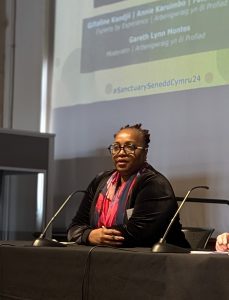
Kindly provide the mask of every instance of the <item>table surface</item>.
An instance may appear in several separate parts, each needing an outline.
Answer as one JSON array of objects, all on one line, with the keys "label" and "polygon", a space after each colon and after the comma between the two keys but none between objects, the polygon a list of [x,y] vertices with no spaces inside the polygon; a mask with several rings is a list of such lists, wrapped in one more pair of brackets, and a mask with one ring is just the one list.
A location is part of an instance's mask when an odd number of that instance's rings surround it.
[{"label": "table surface", "polygon": [[108,247],[95,247],[72,245],[65,248],[32,247],[30,242],[1,242],[0,243],[0,300],[19,299],[33,300],[66,299],[91,299],[96,300],[113,299],[117,300],[128,299],[139,299],[143,300],[152,299],[178,300],[193,299],[228,299],[229,291],[228,277],[229,263],[229,256],[225,254],[218,254],[214,253],[206,254],[155,254],[148,248],[126,248],[120,249]]}]

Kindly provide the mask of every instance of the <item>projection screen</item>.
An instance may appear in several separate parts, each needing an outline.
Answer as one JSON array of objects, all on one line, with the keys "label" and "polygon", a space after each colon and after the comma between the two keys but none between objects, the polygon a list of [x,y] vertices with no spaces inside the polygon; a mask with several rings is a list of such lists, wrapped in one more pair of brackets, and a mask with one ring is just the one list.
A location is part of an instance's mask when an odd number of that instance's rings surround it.
[{"label": "projection screen", "polygon": [[[52,94],[50,130],[56,134],[55,154],[56,158],[56,171],[55,190],[57,205],[63,201],[63,196],[78,188],[85,188],[96,173],[113,166],[106,147],[112,142],[114,134],[122,125],[140,123],[151,132],[151,145],[147,160],[171,181],[177,196],[183,197],[190,188],[196,185],[209,185],[209,191],[194,191],[192,197],[218,200],[229,200],[229,146],[227,121],[229,109],[229,0],[171,0],[167,1],[127,0],[118,1],[108,0],[56,1]],[[215,234],[229,229],[228,205],[218,204],[203,204],[187,203],[181,215],[183,224],[187,226],[207,226],[215,228]],[[73,210],[78,204],[74,203],[57,226],[64,227],[69,221]]]}]

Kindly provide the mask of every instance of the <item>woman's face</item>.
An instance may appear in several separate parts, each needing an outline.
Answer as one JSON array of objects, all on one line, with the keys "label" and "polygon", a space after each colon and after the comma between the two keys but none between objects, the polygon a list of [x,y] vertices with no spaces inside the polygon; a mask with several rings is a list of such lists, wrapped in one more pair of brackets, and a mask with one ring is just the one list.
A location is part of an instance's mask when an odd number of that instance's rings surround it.
[{"label": "woman's face", "polygon": [[147,150],[144,149],[145,146],[144,143],[144,138],[142,134],[136,129],[132,128],[126,128],[119,131],[116,136],[113,144],[118,144],[121,146],[128,145],[132,144],[138,147],[142,147],[143,149],[136,149],[131,153],[126,153],[124,149],[121,149],[117,154],[113,154],[112,157],[115,167],[119,172],[121,175],[122,179],[126,180],[127,179],[133,174],[137,172],[143,165],[146,160]]}]

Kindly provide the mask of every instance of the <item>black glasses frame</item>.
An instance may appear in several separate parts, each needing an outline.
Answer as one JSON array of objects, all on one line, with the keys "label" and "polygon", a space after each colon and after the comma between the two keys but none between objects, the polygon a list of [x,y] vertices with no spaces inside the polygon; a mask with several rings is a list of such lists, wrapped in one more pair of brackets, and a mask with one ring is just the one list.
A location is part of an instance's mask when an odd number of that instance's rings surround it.
[{"label": "black glasses frame", "polygon": [[[125,144],[122,146],[118,144],[111,144],[108,148],[109,151],[111,155],[117,155],[122,150],[127,154],[131,154],[135,153],[135,150],[138,149],[144,150],[146,149],[145,147],[137,146],[134,144]],[[116,152],[113,152],[112,149],[114,146],[118,146],[119,148],[120,149]],[[128,149],[128,150],[125,149],[129,146],[133,147],[133,150]]]}]

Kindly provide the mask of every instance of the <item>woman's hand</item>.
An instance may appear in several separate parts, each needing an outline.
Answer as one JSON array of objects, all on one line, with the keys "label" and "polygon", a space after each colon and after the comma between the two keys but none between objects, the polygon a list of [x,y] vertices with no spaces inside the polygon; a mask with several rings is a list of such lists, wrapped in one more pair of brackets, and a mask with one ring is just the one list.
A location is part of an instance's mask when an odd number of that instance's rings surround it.
[{"label": "woman's hand", "polygon": [[104,227],[96,229],[95,229],[91,231],[88,237],[88,240],[91,245],[103,245],[118,246],[122,245],[124,238],[121,233],[121,232],[115,229],[108,229]]},{"label": "woman's hand", "polygon": [[224,233],[222,234],[218,236],[217,235],[216,244],[216,249],[217,251],[226,252],[224,251],[229,251],[229,233]]}]

